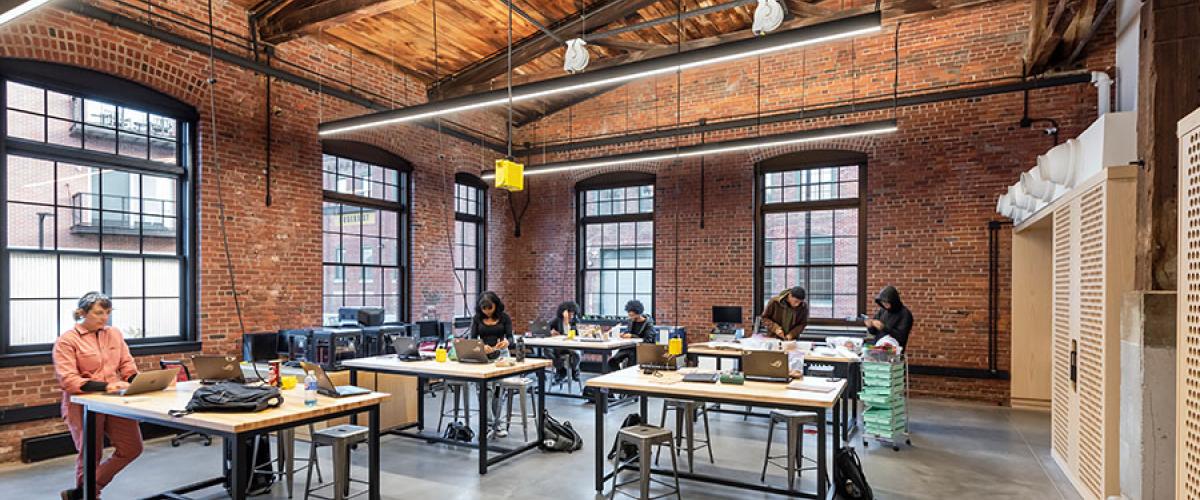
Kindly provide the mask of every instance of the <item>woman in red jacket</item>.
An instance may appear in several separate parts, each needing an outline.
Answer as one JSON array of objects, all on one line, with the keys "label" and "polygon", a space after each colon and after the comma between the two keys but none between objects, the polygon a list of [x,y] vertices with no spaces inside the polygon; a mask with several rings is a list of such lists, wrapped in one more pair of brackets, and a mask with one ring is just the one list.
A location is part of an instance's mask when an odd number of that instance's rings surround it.
[{"label": "woman in red jacket", "polygon": [[[112,305],[110,297],[98,292],[89,292],[80,299],[74,314],[76,325],[59,336],[53,348],[53,359],[57,381],[63,392],[61,412],[80,455],[77,458],[75,487],[61,492],[61,499],[67,500],[80,498],[83,475],[82,453],[83,411],[80,405],[70,403],[70,396],[87,392],[102,392],[117,393],[127,388],[138,371],[120,330],[108,325]],[[137,421],[114,416],[98,415],[96,419],[97,429],[96,437],[98,450],[103,450],[103,441],[106,436],[115,450],[112,456],[101,462],[97,453],[96,483],[97,489],[103,489],[118,473],[142,453],[142,439]]]}]

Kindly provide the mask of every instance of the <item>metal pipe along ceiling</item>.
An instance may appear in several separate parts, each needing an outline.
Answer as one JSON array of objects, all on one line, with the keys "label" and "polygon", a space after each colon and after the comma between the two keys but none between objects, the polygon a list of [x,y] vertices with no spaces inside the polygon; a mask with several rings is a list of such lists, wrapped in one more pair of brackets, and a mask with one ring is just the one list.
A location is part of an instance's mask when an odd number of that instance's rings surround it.
[{"label": "metal pipe along ceiling", "polygon": [[[881,27],[881,14],[877,11],[763,36],[740,40],[724,44],[574,75],[569,75],[513,87],[511,101],[517,102],[559,93],[625,82],[645,77],[667,73],[830,41],[878,31]],[[318,128],[319,135],[328,135],[388,124],[419,120],[441,115],[507,103],[509,96],[506,88],[399,109],[379,112],[322,123]]]}]

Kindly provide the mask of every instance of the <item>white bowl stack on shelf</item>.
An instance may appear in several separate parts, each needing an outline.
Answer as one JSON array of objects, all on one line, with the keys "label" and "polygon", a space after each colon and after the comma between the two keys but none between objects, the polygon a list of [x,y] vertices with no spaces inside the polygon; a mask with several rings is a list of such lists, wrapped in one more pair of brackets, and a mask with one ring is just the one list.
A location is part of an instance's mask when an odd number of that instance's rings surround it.
[{"label": "white bowl stack on shelf", "polygon": [[1069,139],[1039,156],[1036,165],[1028,171],[1022,173],[1018,182],[1008,188],[1006,193],[1000,196],[997,202],[997,212],[1019,224],[1027,219],[1081,183],[1091,178],[1107,166],[1127,164],[1136,160],[1136,116],[1134,112],[1115,112],[1102,115],[1076,139]]}]

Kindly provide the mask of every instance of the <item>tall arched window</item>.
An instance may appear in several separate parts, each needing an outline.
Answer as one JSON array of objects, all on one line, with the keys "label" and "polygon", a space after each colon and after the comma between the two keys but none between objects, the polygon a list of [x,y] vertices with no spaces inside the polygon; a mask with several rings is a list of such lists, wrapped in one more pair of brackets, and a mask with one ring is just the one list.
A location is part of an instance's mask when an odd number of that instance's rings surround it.
[{"label": "tall arched window", "polygon": [[197,111],[189,105],[136,83],[84,69],[51,63],[0,59],[0,99],[6,110],[0,121],[0,225],[6,228],[0,235],[0,363],[40,362],[60,333],[75,324],[71,315],[76,299],[88,291],[101,291],[113,297],[112,324],[120,328],[135,353],[175,351],[194,341],[195,247],[192,204]]},{"label": "tall arched window", "polygon": [[838,324],[865,311],[865,202],[866,156],[860,153],[843,151],[805,151],[772,158],[757,164],[756,188],[755,311],[760,312],[768,299],[793,286],[802,286],[807,290],[812,324]]},{"label": "tall arched window", "polygon": [[474,314],[474,308],[478,297],[486,288],[486,255],[487,185],[478,177],[465,173],[458,173],[455,177],[454,201],[455,205],[454,250],[453,254],[456,289],[455,293],[454,318],[459,319],[468,318]]},{"label": "tall arched window", "polygon": [[585,315],[624,316],[624,305],[628,300],[637,299],[643,303],[647,313],[652,313],[654,306],[654,176],[650,173],[618,172],[592,177],[576,184],[578,211],[577,238],[578,245],[577,280],[578,300]]},{"label": "tall arched window", "polygon": [[409,260],[409,176],[412,168],[407,161],[381,148],[357,142],[340,140],[326,140],[322,142],[323,156],[323,260],[324,272],[323,313],[325,325],[337,325],[339,308],[363,306],[384,308],[386,322],[406,321],[408,317]]}]

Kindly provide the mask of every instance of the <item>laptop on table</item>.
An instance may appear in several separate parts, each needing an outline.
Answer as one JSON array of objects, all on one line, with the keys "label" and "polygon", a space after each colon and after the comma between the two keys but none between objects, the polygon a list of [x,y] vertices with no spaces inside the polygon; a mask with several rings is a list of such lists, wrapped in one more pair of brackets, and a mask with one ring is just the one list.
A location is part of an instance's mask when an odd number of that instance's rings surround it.
[{"label": "laptop on table", "polygon": [[674,370],[678,368],[678,363],[676,359],[668,355],[668,347],[660,344],[639,343],[636,348],[637,364],[644,370]]},{"label": "laptop on table", "polygon": [[483,341],[476,339],[456,339],[454,342],[454,347],[458,362],[483,364],[491,362],[487,355]]},{"label": "laptop on table", "polygon": [[790,381],[789,372],[789,362],[787,353],[782,351],[765,351],[754,350],[744,352],[741,359],[743,372],[747,380],[767,382],[786,382]]},{"label": "laptop on table", "polygon": [[240,366],[240,359],[235,356],[196,356],[192,358],[196,370],[195,374],[202,384],[210,384],[219,381],[225,381],[244,382],[243,373]]},{"label": "laptop on table", "polygon": [[534,338],[547,337],[551,335],[550,327],[548,322],[543,320],[535,320],[530,322],[529,327],[529,336]]},{"label": "laptop on table", "polygon": [[371,390],[355,386],[335,386],[324,370],[318,364],[302,362],[302,369],[312,372],[317,379],[318,383],[318,393],[325,396],[338,398],[368,394],[372,392]]},{"label": "laptop on table", "polygon": [[134,378],[127,389],[118,393],[121,396],[129,396],[151,392],[160,391],[165,389],[178,377],[179,367],[172,367],[166,369],[146,371],[138,373]]},{"label": "laptop on table", "polygon": [[396,358],[401,361],[418,361],[422,360],[419,351],[419,346],[416,339],[409,337],[395,337],[391,343],[395,351]]}]

